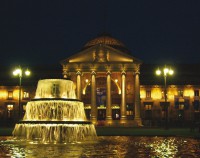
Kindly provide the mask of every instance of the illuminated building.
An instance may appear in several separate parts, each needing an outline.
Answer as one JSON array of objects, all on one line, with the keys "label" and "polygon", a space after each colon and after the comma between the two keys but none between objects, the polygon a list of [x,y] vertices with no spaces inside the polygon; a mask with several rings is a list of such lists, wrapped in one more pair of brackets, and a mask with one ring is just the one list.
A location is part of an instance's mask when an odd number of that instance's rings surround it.
[{"label": "illuminated building", "polygon": [[[86,43],[80,52],[62,61],[61,63],[63,67],[63,78],[71,78],[76,83],[77,97],[85,102],[85,107],[88,118],[96,122],[96,120],[105,120],[105,124],[117,123],[114,120],[120,119],[119,123],[135,125],[143,125],[162,124],[164,112],[162,105],[164,101],[164,86],[162,83],[158,85],[157,79],[151,84],[141,83],[144,85],[140,85],[140,69],[142,62],[136,58],[131,56],[129,51],[121,42],[110,36],[103,34]],[[199,91],[198,87],[183,85],[174,86],[169,84],[167,87],[167,97],[170,104],[168,121],[175,120],[175,122],[191,121],[198,114],[199,105]],[[148,74],[150,76],[154,75],[155,70],[151,70]],[[198,113],[193,116],[194,111]]]},{"label": "illuminated building", "polygon": [[[0,125],[11,125],[17,121],[18,121],[19,109],[19,86],[0,86]],[[34,97],[34,93],[35,87],[31,86],[22,86],[21,95],[21,102],[20,104],[21,108],[20,109],[23,116],[26,109],[26,103],[31,100],[30,99]]]},{"label": "illuminated building", "polygon": [[[126,48],[124,44],[107,34],[103,34],[86,43],[82,49],[77,53],[61,61],[62,66],[58,70],[62,78],[69,78],[74,82],[77,94],[77,98],[83,101],[84,103],[86,114],[89,119],[98,125],[109,125],[138,126],[142,125],[147,126],[163,126],[164,112],[161,104],[165,101],[164,96],[164,85],[161,79],[155,76],[155,70],[157,69],[157,65],[147,65],[131,55],[130,51]],[[199,65],[192,67],[192,65],[174,65],[175,73],[173,77],[168,79],[167,92],[168,103],[170,104],[168,113],[169,125],[172,126],[182,125],[183,126],[190,125],[191,121],[196,120],[196,121],[200,120],[200,108],[199,104],[200,96],[199,97],[200,84],[199,80],[200,74],[198,71],[200,67]],[[17,110],[16,104],[18,102],[15,90],[19,87],[13,87],[4,85],[0,87],[1,88],[0,99],[0,117],[5,120],[9,117],[15,119],[11,110]],[[48,72],[39,68],[34,71],[45,71],[40,74],[46,74],[45,77],[39,77],[33,82],[37,82],[37,79],[46,78],[52,78],[51,67]],[[35,87],[30,89],[29,99],[34,98]],[[22,99],[22,102],[26,104],[26,100]],[[13,100],[8,98],[13,95]],[[10,106],[9,102],[13,103],[13,106]]]},{"label": "illuminated building", "polygon": [[86,112],[91,120],[96,123],[98,119],[106,120],[105,124],[112,124],[113,120],[120,119],[120,123],[125,124],[127,123],[127,108],[131,109],[129,113],[133,114],[133,105],[135,105],[134,120],[133,122],[138,125],[142,125],[141,121],[140,112],[140,105],[139,90],[140,84],[139,82],[140,66],[142,62],[138,59],[130,55],[130,53],[124,44],[107,34],[102,34],[96,38],[86,43],[82,50],[76,54],[62,61],[61,63],[63,67],[63,74],[64,78],[70,78],[76,83],[77,95],[77,99],[82,99],[86,106],[87,107]]}]

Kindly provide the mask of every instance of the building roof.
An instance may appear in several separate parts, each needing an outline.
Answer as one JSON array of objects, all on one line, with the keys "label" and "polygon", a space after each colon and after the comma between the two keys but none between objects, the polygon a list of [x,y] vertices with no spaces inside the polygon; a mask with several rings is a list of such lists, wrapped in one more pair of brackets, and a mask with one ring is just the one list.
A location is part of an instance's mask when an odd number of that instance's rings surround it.
[{"label": "building roof", "polygon": [[110,35],[111,34],[105,33],[103,33],[99,35],[93,39],[87,42],[82,49],[83,50],[91,47],[96,45],[103,44],[111,47],[121,51],[124,53],[131,54],[130,52],[123,43]]}]

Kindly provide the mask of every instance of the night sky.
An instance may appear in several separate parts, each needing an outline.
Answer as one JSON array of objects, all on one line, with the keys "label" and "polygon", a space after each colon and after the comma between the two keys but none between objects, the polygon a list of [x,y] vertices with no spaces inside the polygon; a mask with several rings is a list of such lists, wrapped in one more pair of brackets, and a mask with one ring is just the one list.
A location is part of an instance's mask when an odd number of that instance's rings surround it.
[{"label": "night sky", "polygon": [[107,32],[125,44],[127,48],[131,51],[133,56],[140,59],[145,63],[200,63],[200,0],[108,0],[0,0],[0,41],[1,65],[9,66],[18,64],[25,65],[59,64],[60,61],[78,52],[83,47],[85,43],[103,32]]}]

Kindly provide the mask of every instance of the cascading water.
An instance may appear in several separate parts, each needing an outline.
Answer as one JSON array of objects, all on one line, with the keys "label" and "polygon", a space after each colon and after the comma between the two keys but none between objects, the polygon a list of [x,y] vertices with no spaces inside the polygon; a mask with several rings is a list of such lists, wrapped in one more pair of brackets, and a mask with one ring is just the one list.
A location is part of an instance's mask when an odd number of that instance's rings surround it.
[{"label": "cascading water", "polygon": [[13,132],[13,136],[17,138],[23,138],[29,140],[35,140],[46,143],[57,142],[65,143],[89,140],[93,140],[97,137],[95,128],[93,124],[86,119],[83,102],[76,99],[75,91],[73,83],[71,80],[57,79],[45,79],[39,81],[37,87],[36,94],[34,99],[27,103],[26,108],[26,112],[24,116],[23,120],[16,124]]}]

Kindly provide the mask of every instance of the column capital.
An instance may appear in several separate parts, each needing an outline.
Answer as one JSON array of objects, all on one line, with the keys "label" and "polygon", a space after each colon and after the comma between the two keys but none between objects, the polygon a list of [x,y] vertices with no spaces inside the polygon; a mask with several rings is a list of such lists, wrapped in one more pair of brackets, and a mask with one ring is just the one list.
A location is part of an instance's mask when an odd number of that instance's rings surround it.
[{"label": "column capital", "polygon": [[111,71],[107,71],[106,73],[107,75],[111,75]]},{"label": "column capital", "polygon": [[64,72],[62,73],[64,78],[70,78],[70,74],[71,76],[70,72],[66,71],[62,71]]},{"label": "column capital", "polygon": [[134,68],[134,74],[140,74],[140,64],[136,64]]},{"label": "column capital", "polygon": [[133,72],[133,76],[134,75],[140,74],[140,72],[141,71],[137,70]]},{"label": "column capital", "polygon": [[92,70],[91,75],[96,75],[96,73],[97,72],[93,71]]},{"label": "column capital", "polygon": [[68,74],[68,72],[69,74],[68,69],[63,69],[63,74]]},{"label": "column capital", "polygon": [[125,70],[122,70],[121,75],[126,75],[126,74]]},{"label": "column capital", "polygon": [[81,75],[83,73],[81,71],[77,71],[76,74],[77,75]]}]

